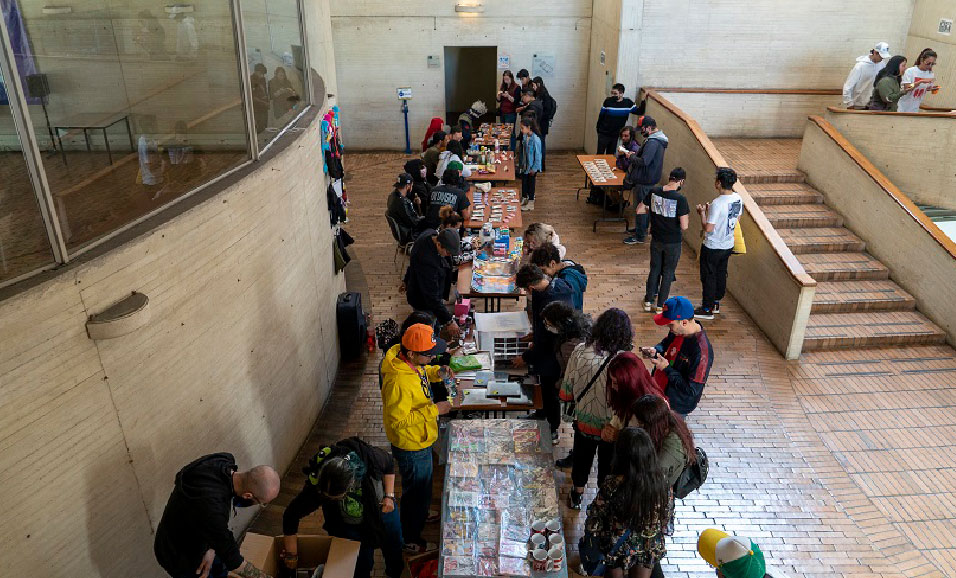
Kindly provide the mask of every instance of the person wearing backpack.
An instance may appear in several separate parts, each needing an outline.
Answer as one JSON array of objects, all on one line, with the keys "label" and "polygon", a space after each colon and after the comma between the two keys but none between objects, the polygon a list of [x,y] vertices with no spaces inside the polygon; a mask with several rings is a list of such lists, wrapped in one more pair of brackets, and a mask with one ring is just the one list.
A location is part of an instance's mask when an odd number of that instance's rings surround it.
[{"label": "person wearing backpack", "polygon": [[551,243],[544,243],[531,252],[531,263],[541,268],[548,276],[565,280],[572,288],[572,304],[576,310],[583,311],[583,304],[584,294],[587,288],[587,275],[584,267],[571,260],[561,260],[559,249]]},{"label": "person wearing backpack", "polygon": [[541,76],[536,76],[532,81],[535,91],[537,100],[541,102],[543,110],[543,114],[541,119],[539,119],[539,127],[541,132],[542,150],[542,167],[541,172],[546,172],[546,138],[548,134],[558,105],[547,89]]}]

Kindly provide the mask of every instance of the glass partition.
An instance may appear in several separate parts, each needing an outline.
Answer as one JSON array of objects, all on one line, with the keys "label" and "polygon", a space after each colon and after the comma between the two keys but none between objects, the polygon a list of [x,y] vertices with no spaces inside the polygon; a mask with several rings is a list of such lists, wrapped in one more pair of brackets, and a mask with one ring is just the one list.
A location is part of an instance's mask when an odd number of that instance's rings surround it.
[{"label": "glass partition", "polygon": [[0,282],[20,276],[53,263],[54,259],[49,238],[42,219],[37,199],[14,123],[2,72],[0,70]]}]

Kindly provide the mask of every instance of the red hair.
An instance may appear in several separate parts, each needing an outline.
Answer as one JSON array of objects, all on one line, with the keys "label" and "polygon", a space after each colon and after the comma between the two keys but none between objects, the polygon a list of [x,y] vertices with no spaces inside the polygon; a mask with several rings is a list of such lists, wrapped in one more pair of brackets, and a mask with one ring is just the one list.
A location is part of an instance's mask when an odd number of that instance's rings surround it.
[{"label": "red hair", "polygon": [[[637,400],[646,395],[663,396],[658,384],[650,375],[642,360],[636,354],[629,352],[618,353],[607,367],[608,380],[606,390],[608,407],[615,413],[626,427],[632,415],[632,406]],[[612,377],[617,384],[617,391],[613,391],[611,384]]]},{"label": "red hair", "polygon": [[427,150],[430,139],[435,133],[441,131],[444,127],[444,120],[438,117],[431,118],[430,124],[426,131],[424,140],[422,142],[422,151]]}]

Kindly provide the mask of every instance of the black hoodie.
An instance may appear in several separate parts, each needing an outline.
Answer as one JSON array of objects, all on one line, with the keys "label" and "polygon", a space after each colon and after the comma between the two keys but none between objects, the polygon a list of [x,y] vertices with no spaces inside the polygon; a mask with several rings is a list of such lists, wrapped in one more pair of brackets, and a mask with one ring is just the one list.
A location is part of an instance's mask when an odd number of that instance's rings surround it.
[{"label": "black hoodie", "polygon": [[421,175],[421,170],[425,163],[420,159],[413,159],[406,162],[404,166],[405,172],[411,175],[413,179],[412,195],[420,199],[420,214],[424,215],[428,208],[431,195],[431,186]]},{"label": "black hoodie", "polygon": [[244,561],[229,525],[234,493],[232,475],[238,469],[233,455],[228,453],[217,453],[204,456],[187,465],[177,473],[174,487],[156,531],[154,543],[154,553],[159,564],[172,576],[196,573],[208,548],[213,550],[228,570],[233,570],[241,566]]},{"label": "black hoodie", "polygon": [[405,275],[406,293],[407,301],[414,309],[428,312],[434,315],[442,326],[446,325],[453,317],[443,302],[444,288],[448,277],[452,272],[446,259],[440,255],[433,239],[438,234],[436,230],[428,229],[423,231],[414,244],[410,254],[410,262]]}]

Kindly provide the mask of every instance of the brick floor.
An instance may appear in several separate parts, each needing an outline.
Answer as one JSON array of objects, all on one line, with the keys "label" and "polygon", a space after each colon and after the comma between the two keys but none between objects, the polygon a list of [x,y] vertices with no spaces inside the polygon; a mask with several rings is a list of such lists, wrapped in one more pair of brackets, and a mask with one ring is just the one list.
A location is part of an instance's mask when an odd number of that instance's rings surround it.
[{"label": "brick floor", "polygon": [[[792,577],[956,576],[956,527],[956,471],[945,468],[956,430],[956,356],[951,348],[939,345],[881,350],[808,353],[798,362],[785,362],[732,297],[722,302],[722,315],[705,325],[715,348],[715,363],[700,407],[688,419],[698,443],[710,455],[711,471],[706,486],[678,505],[676,535],[669,540],[664,572],[668,577],[709,578],[714,574],[694,552],[698,532],[712,525],[755,538],[772,562]],[[551,153],[548,173],[539,177],[536,211],[526,218],[554,224],[570,257],[585,265],[590,277],[584,308],[594,315],[613,305],[631,313],[640,344],[654,343],[663,336],[640,306],[648,267],[647,246],[623,246],[621,224],[605,224],[592,234],[591,223],[600,210],[575,199],[574,192],[583,178],[571,153]],[[390,186],[406,157],[396,154],[362,154],[347,157],[348,189],[352,204],[347,229],[356,239],[351,287],[367,292],[375,322],[390,317],[400,320],[410,310],[397,290],[401,268],[392,264],[393,244],[382,216]],[[282,508],[305,482],[299,468],[319,444],[357,434],[376,444],[385,445],[375,367],[378,355],[343,366],[329,401],[284,482],[282,496],[255,521],[252,530],[279,535]],[[694,258],[685,251],[671,292],[699,301],[700,289]],[[563,512],[571,544],[580,536],[584,512]],[[321,532],[320,514],[304,519],[301,532]],[[566,471],[557,475],[562,497],[566,497],[570,482]],[[561,452],[570,446],[570,435],[562,431]],[[435,499],[440,495],[442,471],[438,468]]]}]

